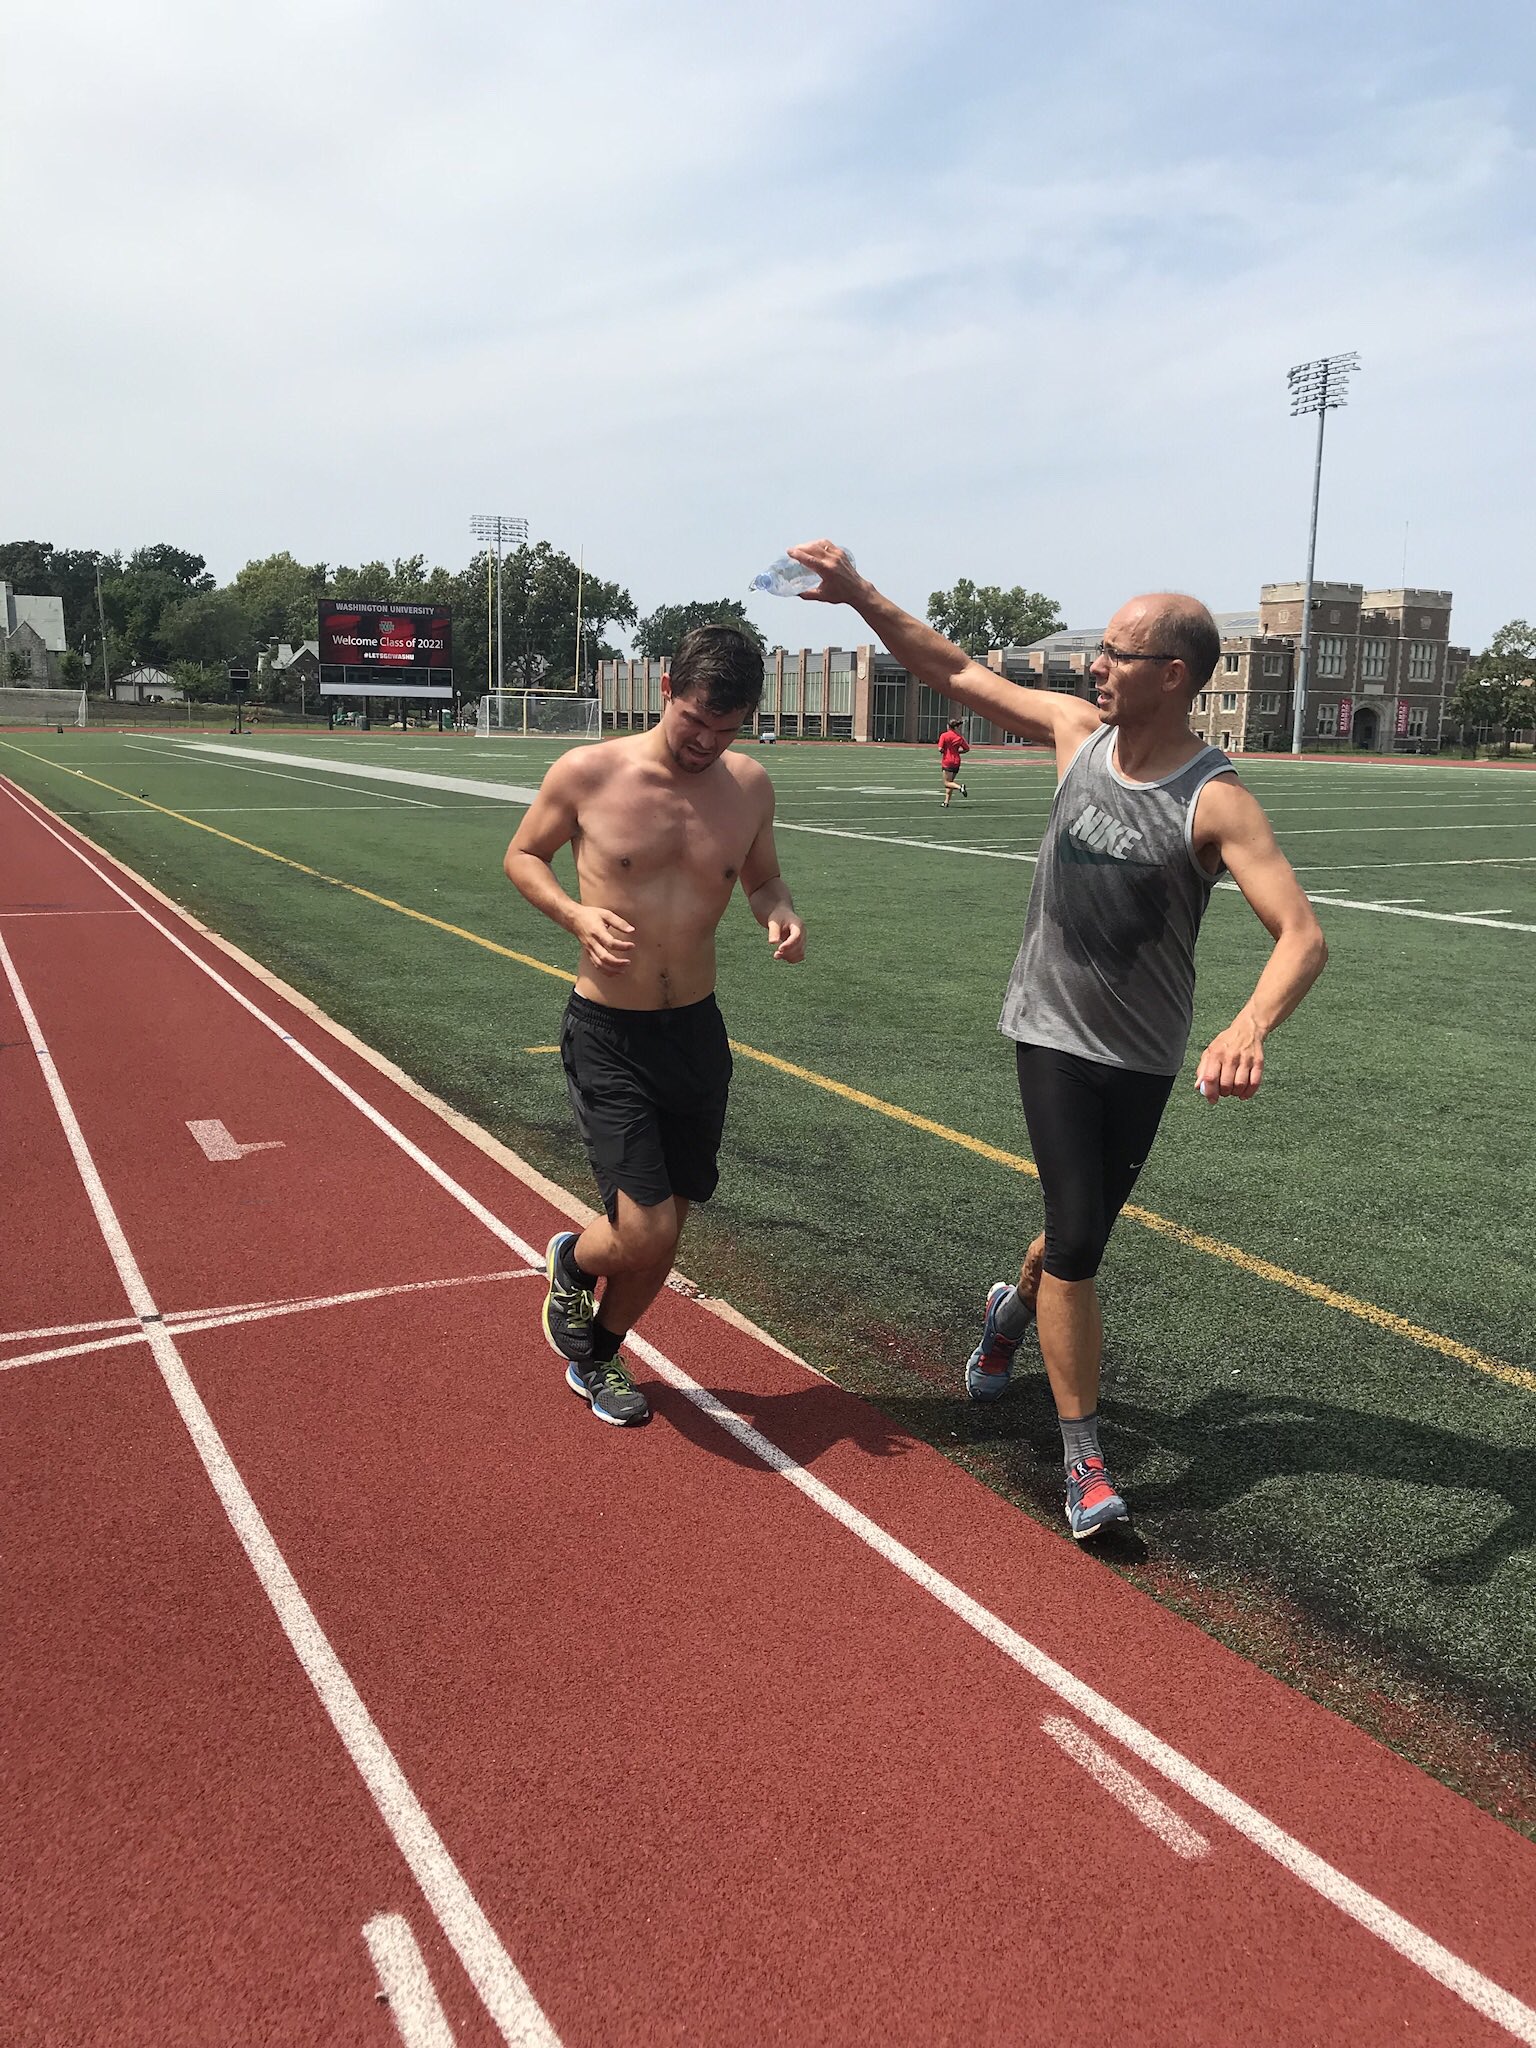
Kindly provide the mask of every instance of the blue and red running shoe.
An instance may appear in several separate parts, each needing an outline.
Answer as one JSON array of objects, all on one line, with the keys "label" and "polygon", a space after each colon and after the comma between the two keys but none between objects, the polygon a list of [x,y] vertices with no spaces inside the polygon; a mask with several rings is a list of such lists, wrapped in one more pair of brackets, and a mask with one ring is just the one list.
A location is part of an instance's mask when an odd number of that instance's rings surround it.
[{"label": "blue and red running shoe", "polygon": [[1080,1542],[1091,1537],[1108,1524],[1130,1521],[1128,1508],[1110,1480],[1104,1460],[1096,1456],[1074,1462],[1067,1470],[1065,1512],[1073,1537]]},{"label": "blue and red running shoe", "polygon": [[973,1401],[986,1402],[997,1400],[1006,1392],[1010,1383],[1019,1339],[1008,1339],[997,1331],[997,1314],[1002,1301],[1014,1290],[1010,1282],[1000,1281],[993,1284],[987,1296],[984,1324],[979,1343],[971,1353],[965,1368],[965,1387],[968,1395]]}]

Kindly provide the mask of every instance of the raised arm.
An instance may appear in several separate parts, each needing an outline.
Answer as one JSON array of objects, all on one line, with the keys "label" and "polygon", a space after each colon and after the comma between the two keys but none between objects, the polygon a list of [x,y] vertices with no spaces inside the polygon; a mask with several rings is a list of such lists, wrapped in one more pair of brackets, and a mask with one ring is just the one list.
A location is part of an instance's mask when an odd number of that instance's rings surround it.
[{"label": "raised arm", "polygon": [[1094,706],[1074,696],[1012,684],[973,659],[931,627],[902,610],[856,571],[845,551],[828,540],[791,547],[788,554],[821,576],[819,588],[802,593],[803,601],[847,604],[864,619],[896,661],[930,687],[980,713],[994,724],[1025,738],[1055,747],[1059,773],[1064,773],[1081,744],[1101,724]]},{"label": "raised arm", "polygon": [[1229,1094],[1248,1100],[1259,1088],[1263,1071],[1265,1038],[1299,1005],[1324,968],[1329,953],[1317,916],[1278,844],[1267,816],[1250,791],[1224,776],[1207,784],[1197,799],[1194,838],[1197,851],[1215,850],[1275,944],[1252,994],[1233,1022],[1207,1046],[1197,1069],[1197,1085],[1209,1102]]},{"label": "raised arm", "polygon": [[579,800],[584,763],[579,750],[553,763],[511,842],[504,858],[504,873],[530,904],[580,941],[584,955],[598,971],[609,976],[621,974],[630,966],[633,949],[633,927],[614,912],[573,899],[554,874],[551,862],[560,848],[572,842],[579,830]]}]

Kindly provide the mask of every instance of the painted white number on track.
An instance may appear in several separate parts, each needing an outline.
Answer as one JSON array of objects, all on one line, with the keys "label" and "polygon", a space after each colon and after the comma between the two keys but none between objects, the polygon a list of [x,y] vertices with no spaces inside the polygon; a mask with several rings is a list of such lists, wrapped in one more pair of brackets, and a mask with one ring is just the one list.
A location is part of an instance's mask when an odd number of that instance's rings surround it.
[{"label": "painted white number on track", "polygon": [[224,1123],[216,1119],[206,1120],[187,1120],[187,1127],[193,1138],[210,1161],[219,1162],[238,1161],[249,1153],[282,1148],[285,1141],[273,1140],[241,1144],[235,1140]]}]

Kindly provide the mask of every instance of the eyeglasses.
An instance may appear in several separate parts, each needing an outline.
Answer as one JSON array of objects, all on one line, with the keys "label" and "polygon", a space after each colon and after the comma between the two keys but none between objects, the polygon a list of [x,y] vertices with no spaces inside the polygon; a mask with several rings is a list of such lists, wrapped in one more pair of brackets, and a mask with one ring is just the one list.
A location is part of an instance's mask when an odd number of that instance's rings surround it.
[{"label": "eyeglasses", "polygon": [[1172,661],[1181,657],[1166,653],[1129,651],[1121,650],[1105,640],[1095,648],[1095,659],[1102,657],[1116,664],[1150,661]]}]

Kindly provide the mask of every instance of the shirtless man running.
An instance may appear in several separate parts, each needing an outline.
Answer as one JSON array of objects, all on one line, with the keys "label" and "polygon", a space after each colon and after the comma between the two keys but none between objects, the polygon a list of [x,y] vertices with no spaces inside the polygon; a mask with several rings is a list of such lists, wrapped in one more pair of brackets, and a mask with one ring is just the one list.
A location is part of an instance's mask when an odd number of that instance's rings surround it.
[{"label": "shirtless man running", "polygon": [[[580,966],[561,1034],[561,1055],[575,1118],[607,1212],[580,1232],[557,1232],[547,1250],[546,1338],[567,1363],[567,1382],[604,1422],[643,1423],[650,1409],[619,1357],[622,1340],[665,1284],[690,1204],[713,1194],[732,1063],[725,1027],[715,1002],[715,932],[738,882],[778,961],[804,959],[804,929],[779,870],[773,835],[774,787],[755,759],[727,751],[761,693],[762,660],[751,640],[731,627],[699,626],[683,638],[662,681],[661,722],[643,733],[569,751],[551,767],[508,850],[504,870],[526,900],[580,940]],[[552,871],[553,856],[568,843],[574,850],[581,899],[574,901]]]}]

